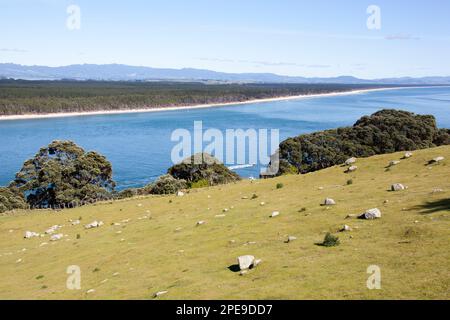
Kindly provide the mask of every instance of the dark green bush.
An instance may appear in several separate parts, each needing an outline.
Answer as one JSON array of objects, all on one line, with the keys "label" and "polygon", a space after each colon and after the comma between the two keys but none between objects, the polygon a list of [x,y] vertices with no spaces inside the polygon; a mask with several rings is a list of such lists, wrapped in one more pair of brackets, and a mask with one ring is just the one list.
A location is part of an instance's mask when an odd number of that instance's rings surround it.
[{"label": "dark green bush", "polygon": [[169,168],[168,173],[175,178],[185,180],[190,185],[194,185],[200,181],[206,181],[209,186],[224,184],[240,180],[239,176],[217,160],[217,159],[206,153],[200,153],[185,159],[180,163]]},{"label": "dark green bush", "polygon": [[179,179],[177,179],[172,176],[168,174],[160,177],[156,180],[154,184],[151,185],[151,193],[160,195],[165,194],[174,194],[183,189],[187,188],[187,184],[185,180]]},{"label": "dark green bush", "polygon": [[333,235],[329,233],[327,233],[322,244],[323,246],[328,247],[338,246],[340,243],[340,241],[338,237]]},{"label": "dark green bush", "polygon": [[282,183],[277,183],[276,185],[276,189],[280,189],[284,187],[284,184]]},{"label": "dark green bush", "polygon": [[340,128],[302,135],[293,138],[289,138],[281,143],[279,149],[279,168],[278,175],[295,172],[302,173],[307,173],[343,163],[350,157],[366,157],[378,154],[392,153],[398,151],[414,150],[450,144],[450,129],[437,129],[435,118],[429,115],[417,115],[409,112],[396,110],[382,110],[370,116],[364,116],[351,127]]}]

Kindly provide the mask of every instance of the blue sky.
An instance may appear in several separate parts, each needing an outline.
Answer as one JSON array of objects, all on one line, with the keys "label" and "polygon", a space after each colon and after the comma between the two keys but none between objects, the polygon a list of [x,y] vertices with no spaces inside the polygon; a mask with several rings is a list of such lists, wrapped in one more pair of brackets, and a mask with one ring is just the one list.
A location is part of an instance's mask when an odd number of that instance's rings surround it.
[{"label": "blue sky", "polygon": [[[387,0],[327,0],[304,1],[300,0],[163,0],[159,1],[145,0],[110,1],[98,0],[0,0],[0,62],[10,62],[31,65],[43,65],[56,66],[80,63],[116,63],[157,67],[179,68],[188,67],[230,72],[270,72],[287,75],[310,76],[326,76],[351,75],[366,78],[409,76],[450,75],[450,0],[425,1]],[[69,30],[66,25],[68,5],[78,5],[81,11],[80,30]],[[366,23],[369,15],[366,11],[369,5],[377,5],[381,10],[381,30],[368,29]]]}]

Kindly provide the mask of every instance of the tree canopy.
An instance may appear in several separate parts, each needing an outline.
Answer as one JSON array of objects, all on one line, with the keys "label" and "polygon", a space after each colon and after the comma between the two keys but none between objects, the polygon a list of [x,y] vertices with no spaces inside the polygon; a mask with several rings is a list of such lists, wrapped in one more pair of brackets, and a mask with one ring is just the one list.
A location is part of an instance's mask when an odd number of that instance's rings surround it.
[{"label": "tree canopy", "polygon": [[281,143],[279,149],[279,169],[278,174],[293,173],[305,173],[318,170],[342,163],[349,157],[367,157],[372,155],[427,148],[443,145],[450,144],[450,135],[448,129],[438,129],[434,117],[430,115],[418,115],[409,112],[397,110],[382,110],[370,116],[365,116],[360,119],[351,127],[346,127],[301,135],[293,138],[289,138]]},{"label": "tree canopy", "polygon": [[11,184],[10,187],[16,188],[25,195],[27,202],[32,206],[42,207],[63,206],[76,202],[91,201],[109,197],[110,192],[114,190],[115,184],[112,178],[112,167],[105,157],[95,152],[86,152],[72,141],[53,141],[49,146],[42,148],[33,158],[26,161],[20,171],[16,174],[15,179]]},{"label": "tree canopy", "polygon": [[204,181],[211,186],[213,185],[224,184],[240,180],[240,177],[234,172],[230,170],[217,159],[206,153],[199,153],[185,159],[180,163],[175,165],[168,169],[168,173],[175,178],[184,180],[191,186],[196,183]]}]

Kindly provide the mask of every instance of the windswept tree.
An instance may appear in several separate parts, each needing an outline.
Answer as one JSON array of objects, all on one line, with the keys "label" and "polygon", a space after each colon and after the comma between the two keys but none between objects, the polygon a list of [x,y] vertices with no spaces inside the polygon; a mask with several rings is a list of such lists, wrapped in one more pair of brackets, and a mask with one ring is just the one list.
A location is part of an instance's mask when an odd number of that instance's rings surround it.
[{"label": "windswept tree", "polygon": [[16,209],[26,209],[28,206],[22,194],[17,189],[11,188],[0,187],[0,213]]},{"label": "windswept tree", "polygon": [[26,161],[21,169],[16,175],[15,180],[11,183],[10,188],[15,188],[22,192],[26,198],[27,202],[33,207],[41,207],[66,206],[72,203],[86,201],[92,201],[109,197],[109,193],[114,190],[115,184],[112,178],[112,167],[109,161],[103,156],[95,152],[87,152],[73,142],[69,141],[53,141],[49,146],[42,148],[33,158]]}]

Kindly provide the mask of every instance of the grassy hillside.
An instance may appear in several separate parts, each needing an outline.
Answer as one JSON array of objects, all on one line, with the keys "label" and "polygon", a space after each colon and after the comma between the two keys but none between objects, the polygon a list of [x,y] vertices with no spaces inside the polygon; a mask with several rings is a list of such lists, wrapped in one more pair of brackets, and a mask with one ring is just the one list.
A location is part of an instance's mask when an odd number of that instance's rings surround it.
[{"label": "grassy hillside", "polygon": [[[446,299],[450,298],[450,272],[448,266],[450,259],[450,146],[413,152],[414,156],[387,170],[388,162],[402,158],[400,153],[358,159],[356,172],[348,174],[339,166],[300,176],[285,176],[270,180],[244,181],[224,186],[193,190],[183,197],[170,196],[162,197],[154,196],[100,204],[56,212],[45,211],[19,212],[0,218],[0,299],[152,299],[155,292],[168,290],[157,299],[390,299]],[[229,269],[240,255],[251,254],[263,260],[259,266],[243,276]],[[51,243],[48,236],[42,238],[22,239],[26,230],[41,232],[56,224],[64,225],[61,231],[68,237]],[[66,290],[66,267],[78,264],[81,268],[81,290]],[[382,290],[368,290],[366,286],[368,265],[377,265],[381,268]],[[375,206],[383,212],[380,220],[345,219],[348,214],[358,214]],[[339,235],[341,246],[328,248],[317,245],[327,232]],[[106,224],[96,229],[85,230],[83,225],[100,219]],[[405,191],[389,192],[390,185],[398,182],[409,186]],[[327,196],[336,200],[337,206],[325,207],[320,205]],[[447,159],[438,165],[426,165],[429,160],[442,155]],[[349,232],[337,232],[345,223],[354,229]],[[80,225],[72,226],[68,219],[82,218]],[[298,237],[294,242],[285,243],[288,235]],[[273,211],[280,211],[280,216],[268,218]],[[200,219],[205,221],[205,225],[195,226]],[[277,190],[277,183],[285,186]],[[347,185],[349,178],[354,183]]]}]

